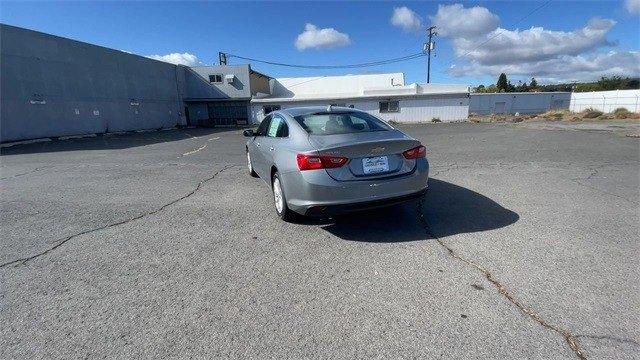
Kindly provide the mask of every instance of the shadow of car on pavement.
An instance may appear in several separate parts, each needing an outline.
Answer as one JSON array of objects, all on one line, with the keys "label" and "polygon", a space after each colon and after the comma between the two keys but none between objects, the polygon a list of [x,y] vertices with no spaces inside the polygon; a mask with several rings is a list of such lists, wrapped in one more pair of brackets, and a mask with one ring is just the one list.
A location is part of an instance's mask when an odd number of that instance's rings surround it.
[{"label": "shadow of car on pavement", "polygon": [[[340,216],[320,224],[323,229],[340,238],[345,240],[369,242],[403,242],[429,239],[431,234],[440,238],[457,234],[485,231],[504,227],[515,223],[519,218],[518,214],[504,207],[487,197],[466,188],[441,180],[430,178],[429,183],[429,190],[422,206],[419,210],[419,202],[415,201],[395,206]],[[420,219],[420,210],[422,212],[429,226],[429,234],[425,229]]]}]

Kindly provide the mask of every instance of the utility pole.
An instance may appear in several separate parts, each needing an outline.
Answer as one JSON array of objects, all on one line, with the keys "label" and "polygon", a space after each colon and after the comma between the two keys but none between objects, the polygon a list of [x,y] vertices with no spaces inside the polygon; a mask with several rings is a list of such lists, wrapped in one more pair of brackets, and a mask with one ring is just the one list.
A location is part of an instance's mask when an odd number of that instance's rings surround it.
[{"label": "utility pole", "polygon": [[433,30],[437,27],[435,26],[431,26],[426,29],[428,32],[428,41],[425,45],[425,51],[426,49],[428,55],[427,72],[427,83],[430,83],[430,72],[431,52],[434,47],[434,43],[432,42],[432,38],[438,34]]},{"label": "utility pole", "polygon": [[226,53],[222,52],[219,52],[219,65],[227,65],[227,57]]}]

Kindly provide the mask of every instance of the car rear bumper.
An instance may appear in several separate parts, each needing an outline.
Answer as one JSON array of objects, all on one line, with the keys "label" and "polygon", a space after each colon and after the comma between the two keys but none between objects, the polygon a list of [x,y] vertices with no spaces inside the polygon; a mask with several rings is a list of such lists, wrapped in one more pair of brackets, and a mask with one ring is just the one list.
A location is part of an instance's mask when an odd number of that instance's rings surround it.
[{"label": "car rear bumper", "polygon": [[337,181],[330,177],[325,170],[294,171],[281,174],[288,206],[292,210],[303,215],[314,216],[322,216],[387,206],[417,198],[426,193],[429,168],[427,160],[423,159],[416,162],[416,166],[412,173],[397,177],[367,181]]},{"label": "car rear bumper", "polygon": [[331,205],[315,205],[307,208],[304,214],[306,216],[317,217],[334,215],[366,210],[390,206],[421,198],[427,192],[428,187],[424,189],[414,193],[397,197],[361,202],[347,204]]}]

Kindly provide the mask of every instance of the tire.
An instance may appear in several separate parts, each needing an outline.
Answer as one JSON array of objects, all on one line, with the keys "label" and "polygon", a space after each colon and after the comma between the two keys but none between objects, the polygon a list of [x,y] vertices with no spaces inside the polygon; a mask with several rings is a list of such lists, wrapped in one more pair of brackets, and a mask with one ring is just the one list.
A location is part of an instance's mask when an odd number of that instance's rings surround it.
[{"label": "tire", "polygon": [[279,217],[283,220],[287,222],[295,222],[297,218],[296,214],[288,208],[281,181],[280,180],[279,174],[276,170],[272,178],[272,189],[274,200],[274,206]]},{"label": "tire", "polygon": [[253,168],[249,151],[248,152],[248,148],[246,152],[247,160],[247,164],[249,175],[252,177],[258,177],[257,173],[255,172]]}]

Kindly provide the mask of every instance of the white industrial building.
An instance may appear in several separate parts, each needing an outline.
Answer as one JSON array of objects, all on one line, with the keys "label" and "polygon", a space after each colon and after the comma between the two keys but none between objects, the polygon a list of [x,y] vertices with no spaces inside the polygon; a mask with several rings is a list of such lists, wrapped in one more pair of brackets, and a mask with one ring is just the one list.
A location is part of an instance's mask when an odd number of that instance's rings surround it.
[{"label": "white industrial building", "polygon": [[259,123],[265,115],[274,110],[303,106],[330,105],[350,107],[365,111],[386,120],[406,123],[429,122],[436,118],[442,121],[454,121],[467,119],[469,106],[469,88],[465,85],[425,84],[413,84],[405,85],[403,73],[387,73],[380,74],[285,78],[278,78],[270,80],[270,94],[257,94],[251,99],[250,119],[251,123]]}]

